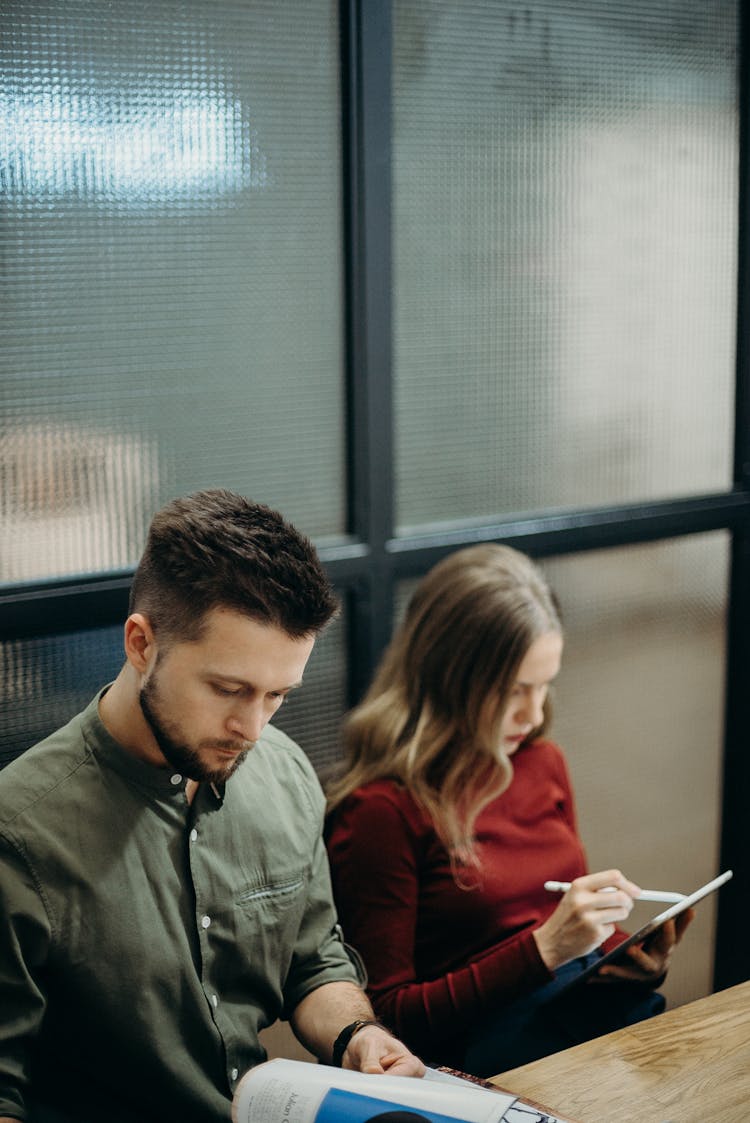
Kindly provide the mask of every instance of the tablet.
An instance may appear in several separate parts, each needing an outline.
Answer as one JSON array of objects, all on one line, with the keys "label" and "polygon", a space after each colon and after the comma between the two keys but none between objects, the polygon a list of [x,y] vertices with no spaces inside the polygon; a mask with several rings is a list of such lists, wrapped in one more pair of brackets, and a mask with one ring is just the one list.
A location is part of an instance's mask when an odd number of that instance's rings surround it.
[{"label": "tablet", "polygon": [[733,871],[729,869],[654,917],[611,950],[604,954],[579,974],[562,990],[566,990],[598,972],[601,967],[610,962],[616,962],[630,946],[641,943],[667,920],[675,917],[726,883],[733,875]]}]

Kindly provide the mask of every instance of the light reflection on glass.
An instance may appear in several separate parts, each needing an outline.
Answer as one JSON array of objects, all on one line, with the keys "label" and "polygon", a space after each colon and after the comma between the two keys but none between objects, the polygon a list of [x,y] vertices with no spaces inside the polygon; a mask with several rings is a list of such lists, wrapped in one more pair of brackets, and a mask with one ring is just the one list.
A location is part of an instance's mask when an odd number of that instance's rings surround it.
[{"label": "light reflection on glass", "polygon": [[154,441],[141,434],[116,434],[87,424],[50,422],[9,426],[0,433],[0,524],[4,529],[0,543],[0,583],[24,581],[41,577],[115,569],[138,560],[134,543],[142,543],[150,514],[157,505],[159,480],[158,451]]},{"label": "light reflection on glass", "polygon": [[18,89],[0,94],[0,189],[8,198],[38,199],[65,196],[138,205],[188,199],[193,202],[267,185],[266,161],[240,102],[217,92],[174,90],[173,96],[162,86],[151,91],[140,88],[133,97],[116,93],[80,94],[50,88],[31,91]]}]

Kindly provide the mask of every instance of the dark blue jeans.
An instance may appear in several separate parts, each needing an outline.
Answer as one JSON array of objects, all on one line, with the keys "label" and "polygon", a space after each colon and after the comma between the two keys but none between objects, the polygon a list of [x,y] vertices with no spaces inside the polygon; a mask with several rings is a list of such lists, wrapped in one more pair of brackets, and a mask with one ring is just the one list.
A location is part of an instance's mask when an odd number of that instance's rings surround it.
[{"label": "dark blue jeans", "polygon": [[598,958],[597,952],[560,967],[551,982],[483,1019],[469,1039],[463,1063],[464,1072],[484,1077],[494,1075],[650,1017],[663,1011],[666,1004],[663,996],[637,983],[588,981],[569,989],[568,985],[583,968]]}]

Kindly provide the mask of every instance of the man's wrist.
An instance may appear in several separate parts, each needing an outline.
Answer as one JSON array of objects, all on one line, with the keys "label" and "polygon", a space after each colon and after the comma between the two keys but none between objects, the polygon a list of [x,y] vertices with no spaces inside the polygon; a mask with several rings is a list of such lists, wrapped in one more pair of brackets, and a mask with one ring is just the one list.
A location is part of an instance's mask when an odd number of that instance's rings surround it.
[{"label": "man's wrist", "polygon": [[354,1035],[362,1029],[368,1026],[376,1026],[385,1029],[380,1022],[374,1019],[357,1019],[343,1028],[334,1042],[332,1049],[332,1064],[336,1067],[341,1067],[343,1062],[343,1057],[350,1042]]}]

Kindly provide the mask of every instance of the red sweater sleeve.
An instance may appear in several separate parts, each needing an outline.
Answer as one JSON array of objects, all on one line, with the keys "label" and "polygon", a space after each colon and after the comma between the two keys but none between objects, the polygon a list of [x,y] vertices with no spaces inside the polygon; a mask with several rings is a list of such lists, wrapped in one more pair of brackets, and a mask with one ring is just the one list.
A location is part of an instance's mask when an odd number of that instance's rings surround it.
[{"label": "red sweater sleeve", "polygon": [[[567,764],[562,753],[558,750],[555,756],[558,771],[557,779],[566,794],[564,800],[560,805],[561,813],[565,816],[573,831],[578,834],[577,816],[572,786]],[[627,938],[628,933],[616,924],[614,933],[601,945],[602,954],[611,950]]]},{"label": "red sweater sleeve", "polygon": [[419,889],[419,871],[435,833],[394,786],[378,784],[354,794],[336,813],[329,831],[328,845],[336,901],[345,936],[361,953],[368,971],[370,997],[379,1016],[417,1052],[422,1052],[474,1025],[480,1015],[548,981],[552,976],[540,958],[531,930],[526,928],[434,978],[421,978],[414,959]]}]

